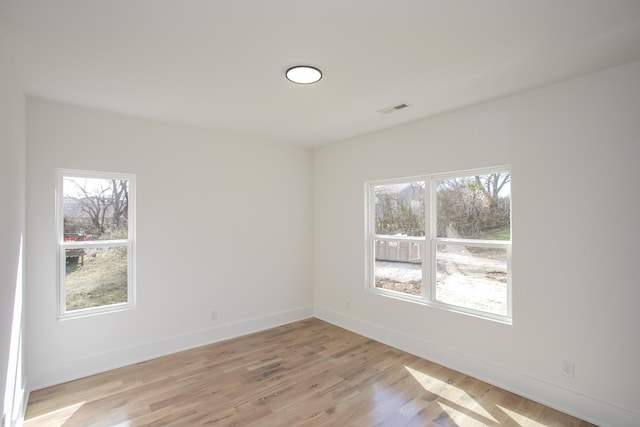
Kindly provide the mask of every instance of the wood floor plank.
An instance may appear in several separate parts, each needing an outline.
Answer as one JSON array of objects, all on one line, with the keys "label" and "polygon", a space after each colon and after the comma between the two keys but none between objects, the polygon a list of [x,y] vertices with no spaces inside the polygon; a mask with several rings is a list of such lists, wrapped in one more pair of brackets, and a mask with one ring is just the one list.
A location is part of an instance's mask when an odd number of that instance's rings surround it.
[{"label": "wood floor plank", "polygon": [[586,427],[590,424],[447,368],[369,339],[317,319],[308,319],[265,331],[140,363],[67,383],[32,392],[27,408],[24,426],[200,426],[368,426],[551,426]]}]

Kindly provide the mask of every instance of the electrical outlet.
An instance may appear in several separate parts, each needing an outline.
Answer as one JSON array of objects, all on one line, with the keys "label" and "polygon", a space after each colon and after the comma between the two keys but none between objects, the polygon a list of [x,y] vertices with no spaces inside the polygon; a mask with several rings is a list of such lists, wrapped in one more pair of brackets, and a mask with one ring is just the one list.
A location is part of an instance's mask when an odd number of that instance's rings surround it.
[{"label": "electrical outlet", "polygon": [[346,310],[350,310],[351,306],[351,302],[347,300],[346,302],[345,300],[345,308]]},{"label": "electrical outlet", "polygon": [[211,320],[217,320],[218,318],[218,314],[217,310],[212,310],[211,313]]},{"label": "electrical outlet", "polygon": [[573,361],[562,360],[562,369],[563,375],[568,377],[571,378],[575,378],[575,365]]}]

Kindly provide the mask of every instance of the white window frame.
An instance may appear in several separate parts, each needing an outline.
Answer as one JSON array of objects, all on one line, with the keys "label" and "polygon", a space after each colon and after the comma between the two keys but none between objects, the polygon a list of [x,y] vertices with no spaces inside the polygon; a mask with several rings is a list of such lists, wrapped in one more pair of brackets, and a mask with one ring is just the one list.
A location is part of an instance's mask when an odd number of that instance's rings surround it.
[{"label": "white window frame", "polygon": [[[58,283],[56,294],[59,320],[81,317],[97,314],[133,309],[136,304],[135,279],[135,233],[136,211],[135,207],[136,193],[135,175],[126,173],[93,171],[66,169],[56,169],[56,210]],[[77,177],[101,179],[119,179],[128,181],[128,238],[115,240],[71,241],[64,241],[64,204],[63,183],[65,177]],[[127,247],[127,302],[106,305],[67,311],[65,283],[66,273],[66,263],[65,250],[77,248],[86,249],[105,248],[107,247]]]},{"label": "white window frame", "polygon": [[[508,165],[495,167],[452,172],[384,180],[365,182],[366,213],[365,224],[365,272],[366,290],[375,294],[403,300],[501,322],[511,324],[513,319],[512,306],[512,270],[511,266],[512,226],[512,209],[510,224],[510,241],[455,238],[445,238],[437,236],[437,220],[436,183],[438,179],[507,172],[511,173],[511,169]],[[446,303],[436,300],[437,270],[436,248],[438,244],[486,247],[505,249],[507,257],[507,294],[506,298],[507,314],[502,315]],[[406,183],[423,181],[425,185],[425,237],[395,236],[382,235],[376,234],[375,214],[376,210],[375,199],[375,187],[381,185]],[[420,243],[422,254],[422,295],[416,295],[375,287],[375,241],[408,242]]]}]

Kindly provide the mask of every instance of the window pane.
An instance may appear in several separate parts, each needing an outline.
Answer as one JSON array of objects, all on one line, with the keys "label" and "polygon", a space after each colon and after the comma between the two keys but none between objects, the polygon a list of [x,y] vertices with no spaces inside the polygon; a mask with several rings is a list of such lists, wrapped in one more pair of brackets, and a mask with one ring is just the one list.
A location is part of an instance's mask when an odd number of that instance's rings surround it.
[{"label": "window pane", "polygon": [[128,180],[92,178],[65,176],[63,180],[64,241],[128,239],[128,218],[129,184]]},{"label": "window pane", "polygon": [[425,230],[424,226],[425,210],[425,181],[420,181],[403,183],[374,185],[375,201],[375,226],[376,234],[385,235],[424,236]]},{"label": "window pane", "polygon": [[437,252],[436,256],[437,268],[436,300],[445,303],[501,315],[507,315],[507,250],[502,248],[489,248],[446,244],[448,245],[437,245]]},{"label": "window pane", "polygon": [[65,249],[66,268],[65,279],[66,311],[128,302],[127,285],[128,274],[127,247],[123,246],[116,247],[77,249]]},{"label": "window pane", "polygon": [[386,289],[413,295],[422,295],[422,272],[421,243],[415,242],[394,242],[375,240],[375,284],[376,288]]},{"label": "window pane", "polygon": [[497,240],[510,240],[510,172],[501,172],[490,174],[437,179],[436,184],[437,206],[437,236],[449,238],[463,238]]}]

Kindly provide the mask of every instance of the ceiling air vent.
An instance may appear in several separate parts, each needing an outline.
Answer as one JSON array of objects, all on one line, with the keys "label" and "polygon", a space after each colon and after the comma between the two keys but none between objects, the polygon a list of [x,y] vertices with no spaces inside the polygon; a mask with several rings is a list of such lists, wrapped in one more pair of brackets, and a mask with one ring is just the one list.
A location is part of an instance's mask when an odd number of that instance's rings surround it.
[{"label": "ceiling air vent", "polygon": [[378,110],[379,113],[386,114],[392,113],[396,111],[404,109],[409,107],[411,104],[406,103],[402,103],[400,104],[399,104]]}]

